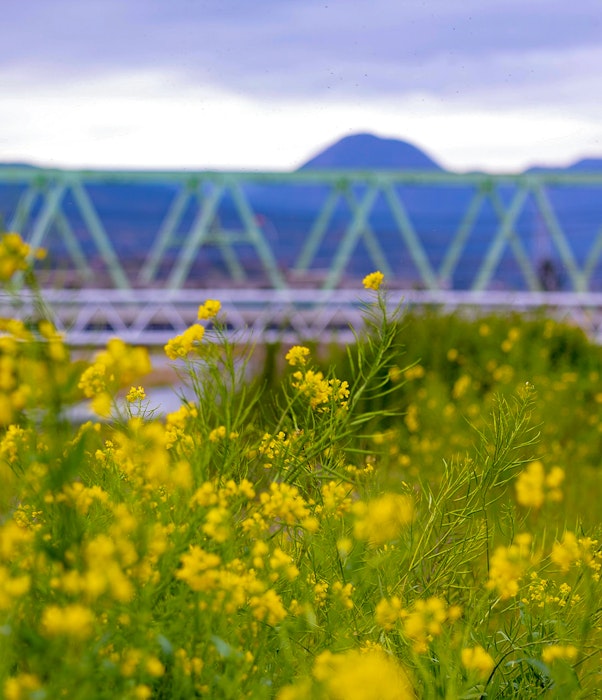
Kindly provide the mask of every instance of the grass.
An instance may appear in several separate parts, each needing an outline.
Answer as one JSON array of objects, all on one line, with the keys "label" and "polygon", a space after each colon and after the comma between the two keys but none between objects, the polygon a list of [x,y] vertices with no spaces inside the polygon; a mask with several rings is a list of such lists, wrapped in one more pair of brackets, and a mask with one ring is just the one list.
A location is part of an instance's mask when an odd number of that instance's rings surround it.
[{"label": "grass", "polygon": [[[139,371],[151,370],[146,351],[114,341],[87,364],[71,364],[69,351],[47,320],[3,321],[0,366],[0,476],[4,485],[0,505],[0,687],[6,700],[53,698],[274,698],[278,700],[398,698],[589,698],[601,693],[600,522],[601,351],[575,329],[543,319],[389,315],[383,289],[365,290],[367,328],[354,345],[320,362],[308,347],[273,348],[269,368],[250,382],[243,357],[220,332],[221,314],[216,304],[202,305],[202,323],[210,315],[213,330],[193,329],[170,342],[167,351],[195,399],[164,417],[149,403]],[[66,421],[64,406],[87,397],[99,417],[78,427]],[[4,253],[27,273],[26,254]]]}]

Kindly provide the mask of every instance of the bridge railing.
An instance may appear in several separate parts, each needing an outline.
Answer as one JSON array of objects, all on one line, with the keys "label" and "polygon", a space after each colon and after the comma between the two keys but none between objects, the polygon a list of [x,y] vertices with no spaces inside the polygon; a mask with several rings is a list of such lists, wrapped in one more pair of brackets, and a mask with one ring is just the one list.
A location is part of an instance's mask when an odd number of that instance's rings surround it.
[{"label": "bridge railing", "polygon": [[[65,333],[72,346],[100,346],[116,335],[128,343],[160,347],[196,321],[199,304],[206,300],[206,294],[197,290],[101,290],[92,289],[70,290],[45,290],[44,298],[57,328]],[[268,342],[294,343],[300,340],[350,343],[363,327],[365,304],[370,297],[368,292],[357,290],[311,290],[221,289],[211,292],[222,304],[220,319],[228,336],[234,341],[263,343]],[[593,338],[602,343],[602,293],[459,291],[404,290],[388,292],[387,300],[390,310],[435,309],[472,315],[511,309],[525,313],[544,312],[548,317],[581,326]],[[37,300],[29,293],[21,293],[17,308],[13,297],[0,294],[0,317],[16,316],[29,319],[37,314]]]},{"label": "bridge railing", "polygon": [[[0,221],[6,229],[20,232],[34,250],[42,246],[50,252],[45,262],[37,263],[46,299],[73,344],[96,344],[117,333],[130,342],[161,343],[193,321],[199,303],[209,296],[222,300],[231,332],[256,339],[350,337],[349,326],[360,323],[360,277],[375,269],[383,270],[392,291],[392,301],[449,308],[530,308],[544,306],[554,315],[572,318],[598,337],[602,286],[602,173],[535,172],[519,175],[456,174],[439,172],[357,171],[305,171],[290,173],[82,171],[0,166]],[[20,302],[23,314],[29,309],[26,294]],[[10,299],[1,298],[0,305],[7,312]]]}]

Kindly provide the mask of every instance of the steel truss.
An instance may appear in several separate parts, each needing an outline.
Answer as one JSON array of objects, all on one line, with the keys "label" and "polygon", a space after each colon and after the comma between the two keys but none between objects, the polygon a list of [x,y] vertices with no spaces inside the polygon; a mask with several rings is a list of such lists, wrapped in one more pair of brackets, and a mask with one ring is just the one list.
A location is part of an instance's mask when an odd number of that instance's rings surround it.
[{"label": "steel truss", "polygon": [[[587,252],[576,255],[574,244],[579,233],[570,221],[561,221],[550,193],[578,188],[591,204],[602,191],[602,173],[533,173],[521,175],[462,174],[385,171],[308,171],[289,173],[90,171],[57,170],[0,166],[0,184],[14,192],[15,204],[1,212],[6,229],[20,232],[33,248],[50,247],[58,238],[67,252],[69,269],[61,271],[72,289],[45,288],[44,295],[60,327],[73,345],[99,344],[116,335],[135,343],[161,344],[196,320],[197,305],[207,298],[219,298],[225,308],[226,331],[244,340],[351,339],[350,326],[360,328],[363,293],[356,278],[351,292],[347,271],[356,246],[361,244],[373,269],[380,269],[389,277],[391,304],[477,310],[545,308],[550,314],[575,321],[597,338],[601,338],[599,312],[602,300],[602,208],[589,207],[599,218],[586,242]],[[116,235],[91,194],[94,187],[113,183],[122,185],[169,184],[173,195],[143,260],[132,271],[118,255]],[[311,222],[300,222],[300,246],[288,270],[282,268],[278,243],[267,231],[249,193],[255,188],[283,187],[322,193]],[[437,261],[425,246],[423,234],[411,209],[407,187],[416,192],[430,187],[442,192],[461,187],[469,193],[463,214],[444,240]],[[563,292],[547,291],[534,255],[517,230],[520,218],[529,206],[538,220],[539,236],[560,261],[564,277]],[[496,214],[478,255],[469,288],[462,291],[452,289],[454,276],[466,263],[462,258],[485,206]],[[210,247],[220,250],[228,277],[220,288],[192,289],[191,269]],[[496,273],[504,256],[510,256],[522,276],[518,291],[500,290]],[[377,204],[387,210],[393,234],[385,247],[375,231],[373,218]],[[220,207],[226,199],[239,220],[235,229],[220,224]],[[412,268],[412,280],[395,280],[395,268],[401,258]],[[261,280],[248,268],[241,248],[252,251],[260,266]],[[332,222],[343,205],[348,215],[342,230],[333,237]],[[33,300],[21,293],[17,312],[24,316],[34,312]],[[0,298],[3,316],[16,312],[10,298]],[[332,253],[326,264],[317,254],[326,241]],[[166,275],[160,269],[169,252],[174,260]],[[82,246],[82,229],[93,246],[93,255]]]},{"label": "steel truss", "polygon": [[[373,267],[391,276],[400,257],[413,268],[411,286],[435,291],[449,288],[484,206],[492,206],[498,221],[493,223],[475,266],[470,289],[480,292],[496,284],[496,271],[504,255],[510,252],[520,271],[524,290],[542,291],[542,283],[536,262],[516,230],[518,220],[528,205],[535,211],[546,247],[554,250],[566,275],[564,291],[585,292],[594,290],[595,273],[602,260],[602,215],[588,241],[588,251],[580,263],[574,251],[575,232],[559,219],[548,190],[587,188],[593,201],[602,193],[602,174],[537,173],[520,175],[501,175],[374,171],[305,171],[293,173],[159,172],[127,172],[50,170],[0,167],[0,184],[16,187],[20,193],[11,213],[5,214],[5,228],[22,233],[34,248],[51,244],[54,236],[62,241],[77,279],[76,286],[91,286],[98,275],[82,245],[73,218],[74,211],[93,243],[95,263],[102,263],[111,287],[122,289],[151,286],[174,290],[190,286],[190,270],[210,246],[220,248],[230,280],[238,286],[251,283],[240,248],[252,249],[260,264],[265,284],[277,290],[296,286],[315,271],[316,254],[321,244],[332,235],[331,226],[336,207],[345,202],[349,216],[342,232],[338,232],[333,253],[324,270],[322,260],[320,287],[333,290],[341,285],[356,245],[362,242]],[[173,196],[145,258],[132,275],[116,254],[115,232],[104,222],[89,192],[93,186],[112,183],[124,185],[167,184],[173,187]],[[324,195],[316,206],[315,218],[297,237],[304,242],[288,271],[280,268],[278,247],[261,225],[261,212],[253,210],[248,188],[287,186],[303,192],[319,189]],[[436,265],[411,214],[402,187],[417,190],[436,187],[439,192],[466,187],[471,193],[460,221],[442,243],[443,251]],[[377,202],[386,207],[398,242],[384,249],[370,222]],[[239,220],[235,231],[219,226],[219,210],[226,197]],[[159,276],[160,263],[170,251],[176,258],[167,276]],[[182,231],[186,211],[193,205],[197,212],[188,230]],[[438,205],[436,200],[430,205],[434,211]]]}]

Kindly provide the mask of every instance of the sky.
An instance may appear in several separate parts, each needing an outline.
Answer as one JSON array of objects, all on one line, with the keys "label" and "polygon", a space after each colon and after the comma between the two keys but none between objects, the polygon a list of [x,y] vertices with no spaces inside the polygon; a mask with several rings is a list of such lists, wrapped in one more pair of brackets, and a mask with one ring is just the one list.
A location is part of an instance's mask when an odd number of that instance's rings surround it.
[{"label": "sky", "polygon": [[585,157],[602,157],[602,0],[18,0],[3,0],[0,49],[0,162],[27,162],[44,166],[163,169],[292,170],[338,139],[360,131],[411,142],[445,167],[458,171],[517,172],[531,165],[563,166]]}]

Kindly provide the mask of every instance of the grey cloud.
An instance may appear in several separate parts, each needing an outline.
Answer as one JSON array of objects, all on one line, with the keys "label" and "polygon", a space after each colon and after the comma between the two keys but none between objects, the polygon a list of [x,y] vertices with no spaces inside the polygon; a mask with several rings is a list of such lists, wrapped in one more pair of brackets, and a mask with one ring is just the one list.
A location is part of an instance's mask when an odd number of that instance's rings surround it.
[{"label": "grey cloud", "polygon": [[[545,0],[485,2],[481,0],[220,0],[78,0],[28,0],[11,0],[3,10],[4,30],[0,48],[0,67],[21,68],[48,81],[132,69],[163,68],[192,83],[206,82],[240,92],[265,97],[318,97],[330,94],[366,98],[424,91],[444,97],[460,93],[493,94],[497,91],[545,88],[566,79],[561,59],[597,50],[602,34],[602,7],[599,0]],[[577,69],[596,82],[597,66],[581,60]]]}]

